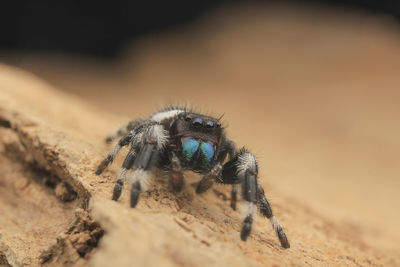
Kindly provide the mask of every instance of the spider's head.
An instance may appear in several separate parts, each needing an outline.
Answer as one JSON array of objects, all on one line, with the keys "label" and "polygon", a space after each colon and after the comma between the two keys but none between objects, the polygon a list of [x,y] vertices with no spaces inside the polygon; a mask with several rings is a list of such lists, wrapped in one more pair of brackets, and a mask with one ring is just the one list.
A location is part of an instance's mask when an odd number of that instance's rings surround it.
[{"label": "spider's head", "polygon": [[178,115],[171,128],[171,134],[179,137],[177,143],[180,149],[182,161],[185,166],[195,171],[201,171],[208,170],[213,165],[223,134],[223,129],[219,120],[215,118],[201,114],[190,112],[186,112]]}]

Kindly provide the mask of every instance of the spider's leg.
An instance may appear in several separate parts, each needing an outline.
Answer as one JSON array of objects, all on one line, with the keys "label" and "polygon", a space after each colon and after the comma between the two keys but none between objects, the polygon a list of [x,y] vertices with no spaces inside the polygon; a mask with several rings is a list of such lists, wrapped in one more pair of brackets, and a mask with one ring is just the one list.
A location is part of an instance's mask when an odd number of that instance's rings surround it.
[{"label": "spider's leg", "polygon": [[106,137],[105,142],[107,143],[111,143],[115,138],[126,135],[126,134],[134,129],[144,121],[139,119],[131,121],[126,125],[121,126],[118,130],[111,134]]},{"label": "spider's leg", "polygon": [[[224,149],[221,151],[229,154],[229,160],[233,159],[237,153],[237,150],[236,145],[232,140],[226,139],[224,143]],[[230,205],[233,210],[236,210],[237,196],[237,194],[239,186],[238,184],[232,184],[231,194]],[[223,162],[226,156],[221,153],[222,154],[221,157],[222,157],[221,162]]]},{"label": "spider's leg", "polygon": [[247,207],[245,211],[245,217],[241,232],[241,239],[246,240],[251,231],[251,228],[253,220],[253,214],[256,212],[257,204],[259,205],[261,213],[268,218],[269,218],[275,231],[277,234],[283,248],[289,248],[290,246],[286,236],[276,218],[273,216],[271,207],[264,194],[264,191],[262,187],[257,181],[258,171],[257,160],[251,153],[243,149],[233,158],[233,159],[224,164],[222,172],[222,182],[225,184],[233,184],[234,188],[236,184],[242,184],[242,195]]},{"label": "spider's leg", "polygon": [[238,189],[238,185],[234,184],[233,186],[232,184],[231,197],[231,201],[230,205],[233,210],[236,210],[237,196]]},{"label": "spider's leg", "polygon": [[162,125],[158,124],[148,125],[143,131],[141,135],[142,141],[142,145],[140,150],[135,160],[134,165],[136,169],[133,173],[131,177],[131,181],[132,185],[130,201],[131,207],[135,207],[138,203],[140,192],[146,189],[146,187],[149,176],[148,172],[150,171],[153,166],[155,166],[158,160],[158,156],[168,141],[168,133],[164,129]]},{"label": "spider's leg", "polygon": [[171,165],[170,184],[174,191],[179,192],[182,190],[184,183],[184,177],[182,171],[181,164],[179,159],[174,152],[171,152],[170,156],[171,158]]},{"label": "spider's leg", "polygon": [[253,221],[253,218],[257,209],[257,179],[258,171],[257,162],[254,156],[250,153],[243,149],[231,159],[231,160],[225,163],[222,170],[221,179],[216,181],[226,184],[232,184],[234,189],[233,193],[233,197],[231,201],[231,206],[236,207],[236,195],[238,185],[241,184],[242,190],[242,196],[246,206],[244,212],[245,214],[240,236],[243,241],[245,241],[250,233]]},{"label": "spider's leg", "polygon": [[256,190],[257,184],[257,175],[258,171],[257,168],[257,164],[253,155],[247,152],[244,152],[239,155],[237,165],[238,175],[242,181],[242,195],[246,205],[245,216],[241,232],[241,238],[244,242],[250,233],[253,221],[253,218],[257,208],[256,204],[257,200],[257,194]]},{"label": "spider's leg", "polygon": [[130,132],[127,134],[119,140],[119,141],[112,149],[108,154],[106,158],[101,162],[96,171],[96,175],[100,175],[106,168],[115,158],[115,157],[123,146],[125,146],[129,144],[133,137],[133,134]]},{"label": "spider's leg", "polygon": [[257,184],[257,194],[258,202],[260,209],[261,213],[270,220],[271,223],[273,228],[277,235],[282,247],[287,248],[291,247],[286,236],[280,224],[273,214],[269,203],[264,193],[264,190],[260,184]]},{"label": "spider's leg", "polygon": [[124,183],[126,179],[126,177],[128,170],[132,168],[137,154],[137,149],[133,144],[132,146],[126,157],[118,174],[116,182],[114,188],[113,192],[112,199],[113,200],[117,201],[119,198],[121,194]]}]

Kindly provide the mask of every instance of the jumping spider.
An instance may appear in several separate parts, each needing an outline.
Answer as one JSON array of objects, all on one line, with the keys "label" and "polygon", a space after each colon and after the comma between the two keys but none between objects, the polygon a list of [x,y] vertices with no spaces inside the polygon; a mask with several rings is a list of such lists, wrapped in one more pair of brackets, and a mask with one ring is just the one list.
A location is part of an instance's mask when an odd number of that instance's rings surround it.
[{"label": "jumping spider", "polygon": [[[258,207],[262,215],[269,218],[283,248],[289,248],[290,246],[282,227],[273,215],[270,205],[264,194],[264,190],[257,180],[258,172],[257,159],[245,149],[237,150],[234,142],[227,138],[218,119],[191,111],[185,108],[169,107],[152,114],[148,120],[133,120],[113,134],[107,137],[106,141],[110,142],[118,136],[123,136],[97,168],[96,174],[100,175],[113,160],[121,148],[130,144],[130,149],[118,174],[112,197],[116,202],[119,198],[125,181],[128,175],[131,183],[130,204],[134,208],[138,203],[140,192],[145,190],[150,170],[155,167],[167,170],[170,174],[170,183],[174,191],[180,192],[184,184],[183,170],[190,170],[204,175],[197,185],[196,193],[200,194],[208,190],[215,183],[232,185],[231,198],[231,207],[236,210],[237,192],[241,185],[242,197],[246,206],[245,216],[240,236],[244,242],[250,233],[254,214]],[[135,168],[134,172],[128,174],[128,170]]]}]

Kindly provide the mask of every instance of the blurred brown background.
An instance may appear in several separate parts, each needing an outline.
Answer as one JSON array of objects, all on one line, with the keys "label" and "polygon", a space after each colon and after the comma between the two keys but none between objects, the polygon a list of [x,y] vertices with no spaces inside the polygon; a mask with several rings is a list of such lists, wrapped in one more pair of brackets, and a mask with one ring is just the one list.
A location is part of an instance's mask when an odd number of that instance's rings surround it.
[{"label": "blurred brown background", "polygon": [[369,241],[383,248],[398,250],[400,217],[400,178],[400,105],[400,25],[391,14],[374,13],[348,7],[317,6],[310,3],[272,4],[255,3],[248,5],[235,3],[223,5],[197,15],[195,21],[136,37],[134,41],[125,43],[113,59],[55,51],[19,51],[3,49],[0,55],[3,62],[20,67],[34,73],[56,87],[76,95],[109,112],[125,116],[127,120],[140,116],[146,116],[163,105],[187,103],[203,111],[218,115],[223,113],[228,135],[240,145],[248,147],[260,158],[261,178],[268,187],[272,201],[284,194],[335,220],[362,226]]}]

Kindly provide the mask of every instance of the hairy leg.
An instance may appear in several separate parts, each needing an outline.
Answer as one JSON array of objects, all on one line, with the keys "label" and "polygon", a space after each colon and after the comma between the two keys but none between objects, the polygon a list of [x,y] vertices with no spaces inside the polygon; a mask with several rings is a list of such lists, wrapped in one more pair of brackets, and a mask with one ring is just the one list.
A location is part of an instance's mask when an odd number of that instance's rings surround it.
[{"label": "hairy leg", "polygon": [[282,247],[286,248],[290,248],[290,245],[286,236],[280,224],[273,214],[269,203],[264,193],[264,190],[260,184],[258,184],[257,187],[257,194],[258,202],[260,209],[261,213],[270,220],[271,223],[273,228],[277,235]]},{"label": "hairy leg", "polygon": [[117,155],[121,148],[129,144],[134,136],[133,135],[132,133],[128,133],[119,140],[119,141],[112,149],[108,154],[106,158],[101,162],[96,171],[96,175],[100,175],[115,158],[116,154]]},{"label": "hairy leg", "polygon": [[238,189],[238,185],[232,185],[231,194],[231,203],[230,205],[233,210],[236,210],[237,196]]},{"label": "hairy leg", "polygon": [[156,164],[158,160],[158,154],[162,151],[168,140],[168,134],[161,125],[157,124],[147,126],[140,135],[142,143],[141,148],[135,160],[134,165],[136,169],[131,176],[131,180],[132,186],[131,192],[130,203],[131,207],[135,207],[139,200],[140,192],[145,190],[148,183],[149,176],[149,172]]},{"label": "hairy leg", "polygon": [[242,149],[231,160],[224,164],[221,177],[221,183],[233,185],[233,191],[231,201],[231,206],[235,206],[232,202],[236,203],[236,194],[237,185],[241,183],[242,195],[243,199],[245,202],[245,216],[241,231],[241,239],[245,241],[250,234],[252,225],[254,219],[254,215],[257,209],[257,204],[259,205],[261,213],[268,218],[269,218],[275,231],[277,234],[283,248],[289,248],[290,246],[288,241],[278,221],[272,214],[272,210],[264,194],[264,190],[258,182],[257,180],[258,174],[258,167],[256,158],[249,152],[243,149]]},{"label": "hairy leg", "polygon": [[113,192],[112,199],[113,200],[117,201],[119,198],[121,194],[124,183],[126,179],[127,172],[133,167],[134,162],[137,153],[135,147],[131,147],[131,148],[126,157],[118,174],[116,182],[114,188]]},{"label": "hairy leg", "polygon": [[242,196],[246,206],[245,214],[245,218],[243,224],[241,232],[241,238],[244,242],[250,233],[253,221],[253,219],[257,209],[256,202],[257,204],[257,165],[255,159],[253,155],[247,152],[246,152],[239,155],[237,165],[238,172],[237,170],[238,175],[242,180]]},{"label": "hairy leg", "polygon": [[121,136],[123,136],[127,134],[129,132],[133,130],[143,122],[143,120],[132,120],[134,121],[130,121],[127,125],[121,126],[118,130],[111,134],[106,137],[106,143],[110,143],[115,139]]}]

